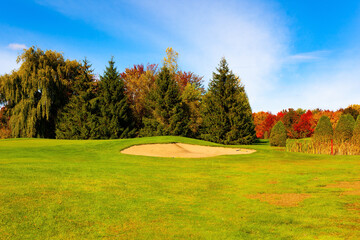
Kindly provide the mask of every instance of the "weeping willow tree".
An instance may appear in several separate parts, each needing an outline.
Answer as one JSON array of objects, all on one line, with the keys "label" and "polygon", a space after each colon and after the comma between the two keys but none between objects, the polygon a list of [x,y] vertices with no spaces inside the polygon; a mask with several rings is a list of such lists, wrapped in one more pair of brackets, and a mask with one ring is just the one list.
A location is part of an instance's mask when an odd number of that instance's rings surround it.
[{"label": "weeping willow tree", "polygon": [[36,137],[55,138],[55,121],[58,112],[67,102],[72,93],[70,92],[71,81],[76,77],[80,64],[76,61],[65,60],[61,53],[49,50],[45,52],[38,48],[32,47],[23,52],[18,58],[18,63],[21,63],[20,69],[9,74],[0,77],[1,93],[1,101],[7,105],[11,112],[10,124],[12,137]]}]

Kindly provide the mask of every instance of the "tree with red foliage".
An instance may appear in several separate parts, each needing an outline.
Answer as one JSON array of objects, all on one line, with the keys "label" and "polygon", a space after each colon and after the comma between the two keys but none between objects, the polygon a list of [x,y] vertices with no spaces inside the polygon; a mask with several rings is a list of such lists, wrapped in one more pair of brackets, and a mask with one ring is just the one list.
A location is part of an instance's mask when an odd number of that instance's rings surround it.
[{"label": "tree with red foliage", "polygon": [[302,138],[311,137],[314,132],[314,126],[315,126],[312,112],[309,109],[306,113],[302,114],[298,123],[294,124],[294,129],[297,133],[299,138]]},{"label": "tree with red foliage", "polygon": [[283,110],[282,113],[278,113],[278,116],[282,116],[280,120],[284,123],[286,130],[288,139],[289,138],[297,138],[299,137],[297,132],[294,130],[293,125],[298,123],[299,119],[300,121],[300,116],[298,112],[291,108],[287,109],[289,110]]}]

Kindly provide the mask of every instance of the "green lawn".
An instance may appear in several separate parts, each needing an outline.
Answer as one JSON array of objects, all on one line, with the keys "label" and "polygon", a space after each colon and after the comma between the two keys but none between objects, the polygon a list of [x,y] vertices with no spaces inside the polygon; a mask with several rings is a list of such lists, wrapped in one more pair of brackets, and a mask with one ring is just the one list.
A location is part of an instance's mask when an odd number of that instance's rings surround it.
[{"label": "green lawn", "polygon": [[[309,155],[298,153],[287,153],[281,149],[271,148],[265,143],[246,147],[257,149],[256,153],[249,155],[237,155],[198,159],[182,159],[133,156],[121,154],[120,150],[132,145],[145,143],[176,142],[211,145],[217,145],[208,142],[178,137],[156,137],[122,140],[86,141],[30,139],[0,140],[0,239],[205,239],[360,239],[360,156],[343,156]],[[299,196],[305,196],[303,200],[291,202]]]}]

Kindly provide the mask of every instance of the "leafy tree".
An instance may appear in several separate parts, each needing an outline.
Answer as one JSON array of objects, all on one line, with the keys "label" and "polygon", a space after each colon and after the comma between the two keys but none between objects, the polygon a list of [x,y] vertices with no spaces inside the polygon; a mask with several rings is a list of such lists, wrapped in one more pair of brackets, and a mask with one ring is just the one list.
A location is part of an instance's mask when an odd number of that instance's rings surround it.
[{"label": "leafy tree", "polygon": [[201,88],[199,88],[194,84],[188,83],[182,92],[181,96],[182,102],[187,106],[189,113],[188,111],[189,117],[189,127],[191,132],[190,137],[197,137],[199,134],[199,130],[201,126],[202,122],[202,118],[200,109],[201,107],[201,101],[203,96],[203,92]]},{"label": "leafy tree", "polygon": [[253,121],[251,108],[244,87],[241,83],[239,78],[235,76],[229,68],[224,57],[221,61],[216,73],[213,73],[213,78],[209,85],[209,90],[203,100],[203,138],[209,141],[227,144],[252,144],[256,139],[255,127]]},{"label": "leafy tree", "polygon": [[9,118],[10,120],[9,113],[9,112],[7,108],[6,107],[2,107],[1,109],[0,107],[0,139],[8,138],[11,136],[11,132],[9,124]]},{"label": "leafy tree", "polygon": [[131,110],[129,106],[127,97],[125,93],[124,81],[121,77],[115,66],[115,63],[112,58],[109,62],[109,66],[107,66],[103,76],[100,76],[99,89],[99,96],[98,100],[100,105],[100,132],[101,138],[126,138],[134,136],[136,131],[135,126],[134,119],[132,115]]},{"label": "leafy tree", "polygon": [[140,133],[143,136],[175,135],[187,136],[190,134],[189,125],[189,117],[187,105],[182,101],[179,88],[168,68],[164,65],[156,78],[154,87],[153,87],[148,96],[147,111],[147,116],[143,118],[144,126]]},{"label": "leafy tree", "polygon": [[330,118],[326,116],[322,116],[318,122],[318,123],[315,129],[313,137],[316,142],[327,142],[333,139],[333,130],[331,122],[330,123]]},{"label": "leafy tree", "polygon": [[291,108],[287,109],[289,110],[284,110],[283,113],[284,114],[282,118],[281,119],[283,122],[286,129],[288,138],[299,138],[299,136],[297,132],[294,128],[294,125],[298,123],[300,119],[301,116],[300,115],[298,112]]},{"label": "leafy tree", "polygon": [[270,138],[270,145],[273,146],[285,147],[286,145],[286,143],[287,135],[285,126],[282,121],[278,121],[274,126],[271,131]]},{"label": "leafy tree", "polygon": [[100,121],[93,121],[97,118],[96,111],[95,91],[96,85],[95,78],[91,66],[86,59],[85,59],[79,69],[79,72],[73,83],[71,88],[73,92],[69,102],[60,113],[57,121],[56,132],[56,137],[62,139],[79,139],[100,138],[99,134],[96,128],[99,128],[99,123],[95,128],[94,123]]},{"label": "leafy tree", "polygon": [[352,141],[355,144],[359,146],[360,144],[360,114],[357,118],[353,132]]},{"label": "leafy tree", "polygon": [[309,109],[306,113],[302,114],[298,123],[294,124],[294,129],[297,133],[297,136],[300,138],[304,138],[312,136],[312,135],[314,131],[313,124],[313,115],[311,111]]},{"label": "leafy tree", "polygon": [[345,109],[344,108],[343,114],[348,114],[353,115],[351,116],[355,119],[357,119],[357,116],[358,118],[360,112],[356,109],[356,105],[352,106],[350,106]]},{"label": "leafy tree", "polygon": [[142,118],[144,117],[146,110],[146,97],[149,93],[155,82],[157,71],[157,65],[153,64],[147,66],[145,70],[144,65],[135,65],[131,68],[126,68],[124,72],[120,74],[123,80],[124,79],[125,88],[125,92],[129,100],[131,110],[136,121],[136,125],[140,128],[142,127]]},{"label": "leafy tree", "polygon": [[344,142],[350,140],[352,137],[353,130],[355,125],[355,121],[351,114],[345,114],[341,116],[336,126],[334,133],[334,139],[338,142]]},{"label": "leafy tree", "polygon": [[178,65],[177,61],[178,57],[178,53],[177,52],[172,49],[174,48],[168,47],[166,50],[166,56],[163,61],[165,67],[169,70],[171,74],[175,74],[178,70]]},{"label": "leafy tree", "polygon": [[64,60],[63,56],[59,53],[49,50],[45,52],[32,46],[23,52],[18,58],[18,62],[22,62],[19,70],[12,72],[11,74],[2,76],[0,80],[2,87],[2,101],[5,102],[10,111],[10,125],[12,133],[12,137],[36,137],[55,138],[55,122],[58,112],[67,102],[71,94],[68,87],[72,81],[76,76],[79,65],[77,61]]}]

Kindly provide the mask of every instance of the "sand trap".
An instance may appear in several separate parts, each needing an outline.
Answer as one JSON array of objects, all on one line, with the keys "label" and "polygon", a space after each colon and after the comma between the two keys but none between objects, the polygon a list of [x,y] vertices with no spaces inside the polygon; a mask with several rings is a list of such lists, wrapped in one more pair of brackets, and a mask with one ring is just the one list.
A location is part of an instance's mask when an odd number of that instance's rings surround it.
[{"label": "sand trap", "polygon": [[169,144],[151,144],[139,145],[133,146],[122,151],[120,153],[135,155],[139,155],[160,157],[193,158],[197,158],[212,157],[222,155],[250,154],[256,151],[249,149],[229,148],[219,147],[214,147],[195,145],[180,143],[171,143]]}]

